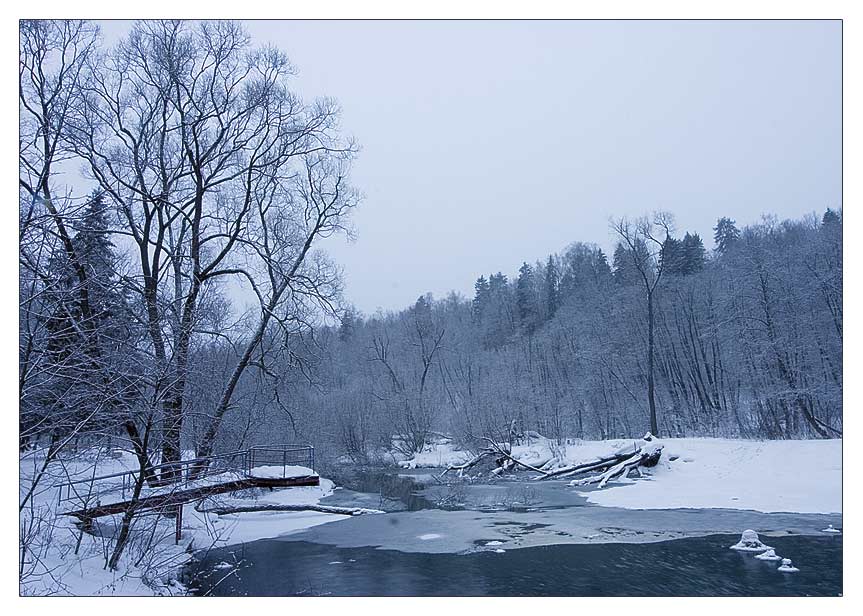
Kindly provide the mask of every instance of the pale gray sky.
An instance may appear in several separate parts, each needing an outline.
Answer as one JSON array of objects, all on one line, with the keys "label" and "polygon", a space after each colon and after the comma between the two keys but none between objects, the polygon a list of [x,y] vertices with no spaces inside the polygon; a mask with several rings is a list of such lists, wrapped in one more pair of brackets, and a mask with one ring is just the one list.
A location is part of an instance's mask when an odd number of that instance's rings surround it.
[{"label": "pale gray sky", "polygon": [[[608,226],[609,216],[637,216],[658,208],[674,212],[679,231],[697,231],[712,247],[712,227],[719,216],[734,217],[741,225],[757,221],[763,212],[791,218],[841,205],[841,26],[839,21],[636,21],[427,21],[255,21],[246,23],[256,43],[272,42],[286,51],[299,70],[295,90],[305,98],[330,94],[343,104],[343,128],[363,145],[352,180],[367,197],[354,217],[358,241],[332,243],[328,250],[344,266],[347,298],[365,312],[404,307],[428,290],[441,298],[452,288],[469,296],[476,276],[496,270],[512,275],[523,260],[536,261],[576,240],[595,242],[607,250],[614,244]],[[126,26],[115,22],[104,24],[108,40]]]}]

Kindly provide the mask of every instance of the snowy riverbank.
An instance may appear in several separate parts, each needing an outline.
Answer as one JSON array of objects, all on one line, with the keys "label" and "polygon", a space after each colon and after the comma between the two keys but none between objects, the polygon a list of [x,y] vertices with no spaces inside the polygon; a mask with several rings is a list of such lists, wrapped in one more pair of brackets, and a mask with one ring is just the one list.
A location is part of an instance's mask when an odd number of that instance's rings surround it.
[{"label": "snowy riverbank", "polygon": [[[175,544],[173,520],[153,515],[141,515],[135,523],[134,536],[117,572],[104,568],[121,516],[104,517],[95,524],[95,534],[82,533],[58,504],[57,484],[73,479],[134,469],[137,461],[128,453],[95,450],[52,465],[21,518],[29,524],[22,594],[99,595],[185,594],[186,589],[175,580],[176,573],[197,551],[297,533],[336,543],[373,543],[409,550],[411,545],[461,550],[500,526],[487,525],[498,518],[485,513],[479,528],[472,512],[432,511],[352,518],[343,515],[313,512],[252,512],[218,516],[199,512],[191,504],[184,506],[182,540]],[[841,441],[747,441],[716,439],[668,439],[661,462],[643,478],[616,480],[601,490],[570,487],[564,482],[546,486],[579,495],[594,505],[575,519],[565,511],[537,511],[526,514],[546,530],[528,534],[507,548],[559,542],[655,541],[714,532],[737,532],[744,526],[772,529],[798,528],[796,532],[815,532],[829,523],[841,525],[841,472]],[[612,452],[632,441],[573,441],[565,447],[539,441],[514,448],[515,456],[537,467],[557,455],[562,464],[574,464]],[[334,482],[322,478],[320,486],[270,490],[258,489],[217,497],[220,505],[312,505],[333,494]],[[470,454],[439,443],[403,465],[410,468],[439,468],[466,460]],[[20,474],[21,499],[41,464],[39,451],[21,455]],[[635,509],[739,510],[692,517],[685,511],[661,511],[632,519],[625,511]],[[341,524],[313,529],[319,525],[349,519],[346,537]],[[759,517],[753,512],[786,512],[796,515]],[[430,536],[450,538],[449,543],[416,539]],[[510,513],[496,513],[508,525]],[[828,519],[809,514],[833,514]],[[627,530],[606,531],[617,526]]]},{"label": "snowy riverbank", "polygon": [[[194,552],[276,536],[348,517],[343,515],[308,512],[254,512],[221,516],[196,511],[194,504],[184,505],[182,539],[176,543],[174,520],[150,514],[136,516],[131,538],[117,571],[109,571],[105,565],[110,554],[121,516],[107,516],[94,521],[94,534],[81,533],[74,520],[62,513],[74,507],[72,502],[58,503],[58,485],[66,481],[123,472],[136,468],[137,462],[130,453],[94,449],[51,464],[21,515],[21,520],[28,530],[24,551],[24,574],[18,588],[22,595],[166,595],[185,594],[186,590],[175,578],[181,567],[190,560]],[[333,481],[322,478],[319,486],[272,490],[255,489],[215,498],[219,504],[294,505],[315,504],[333,492]],[[19,493],[22,501],[42,465],[44,452],[33,451],[21,454],[19,470]],[[108,501],[118,500],[112,493]]]},{"label": "snowy riverbank", "polygon": [[[752,510],[761,512],[842,513],[842,440],[811,440],[757,441],[703,438],[663,439],[665,448],[659,465],[643,478],[616,480],[601,490],[584,490],[588,501],[597,505],[635,509],[715,508]],[[529,445],[515,446],[512,451],[515,457],[534,466],[540,466],[557,454],[561,464],[578,464],[607,454],[631,442],[626,440],[604,441],[575,441],[558,446],[544,440],[537,440]],[[441,468],[466,461],[472,454],[457,449],[451,444],[436,444],[402,464],[407,468]]]}]

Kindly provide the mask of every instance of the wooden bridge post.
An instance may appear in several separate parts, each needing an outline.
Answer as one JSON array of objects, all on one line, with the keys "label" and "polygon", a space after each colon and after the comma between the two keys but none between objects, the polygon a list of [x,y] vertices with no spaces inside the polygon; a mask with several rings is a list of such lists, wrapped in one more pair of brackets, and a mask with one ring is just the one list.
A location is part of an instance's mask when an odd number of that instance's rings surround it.
[{"label": "wooden bridge post", "polygon": [[175,520],[176,524],[175,539],[175,544],[179,544],[181,537],[182,527],[183,509],[183,505],[182,503],[177,506],[177,510]]}]

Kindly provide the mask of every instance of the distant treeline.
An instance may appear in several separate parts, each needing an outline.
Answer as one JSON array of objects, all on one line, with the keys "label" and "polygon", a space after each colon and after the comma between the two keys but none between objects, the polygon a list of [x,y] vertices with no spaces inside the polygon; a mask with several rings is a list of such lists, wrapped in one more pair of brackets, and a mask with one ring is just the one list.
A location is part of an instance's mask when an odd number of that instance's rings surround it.
[{"label": "distant treeline", "polygon": [[311,382],[294,384],[304,392],[297,406],[310,421],[305,427],[360,460],[398,434],[406,436],[401,446],[417,450],[438,430],[465,438],[502,433],[514,418],[521,429],[535,430],[553,439],[637,437],[649,428],[646,289],[661,275],[655,290],[655,395],[658,430],[662,436],[719,436],[780,439],[840,436],[842,425],[842,213],[829,210],[820,218],[781,222],[771,219],[740,229],[726,217],[715,226],[715,250],[710,255],[697,234],[663,236],[654,252],[637,224],[629,227],[631,244],[621,239],[610,261],[596,245],[577,243],[539,263],[524,263],[513,280],[501,272],[478,277],[471,300],[453,294],[438,301],[427,294],[402,312],[366,317],[346,310],[340,327],[320,331]]}]

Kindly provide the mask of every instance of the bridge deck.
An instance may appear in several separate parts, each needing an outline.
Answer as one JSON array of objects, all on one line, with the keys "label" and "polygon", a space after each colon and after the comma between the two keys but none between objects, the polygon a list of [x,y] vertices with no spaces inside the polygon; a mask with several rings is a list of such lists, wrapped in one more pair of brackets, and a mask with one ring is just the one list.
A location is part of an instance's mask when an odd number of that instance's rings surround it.
[{"label": "bridge deck", "polygon": [[88,521],[98,517],[134,510],[180,510],[180,505],[202,499],[208,496],[257,487],[290,487],[319,485],[319,476],[313,472],[314,448],[308,445],[255,446],[245,450],[152,466],[147,469],[149,479],[139,491],[137,499],[130,499],[141,473],[135,470],[69,481],[59,486],[58,505],[68,501],[74,508],[63,514]]},{"label": "bridge deck", "polygon": [[199,500],[208,496],[245,489],[257,487],[286,487],[319,486],[319,475],[305,475],[303,476],[275,477],[257,477],[251,476],[229,481],[191,488],[174,490],[169,492],[143,497],[134,502],[130,500],[92,506],[87,508],[69,511],[63,514],[85,520],[91,520],[99,517],[121,513],[126,511],[133,506],[136,511],[166,508]]}]

